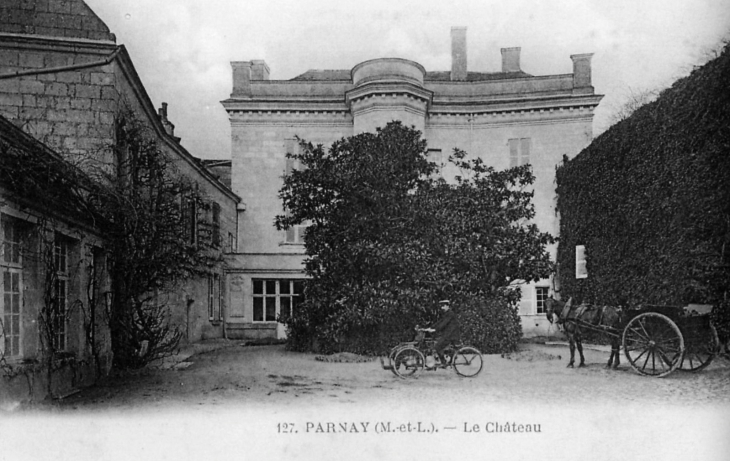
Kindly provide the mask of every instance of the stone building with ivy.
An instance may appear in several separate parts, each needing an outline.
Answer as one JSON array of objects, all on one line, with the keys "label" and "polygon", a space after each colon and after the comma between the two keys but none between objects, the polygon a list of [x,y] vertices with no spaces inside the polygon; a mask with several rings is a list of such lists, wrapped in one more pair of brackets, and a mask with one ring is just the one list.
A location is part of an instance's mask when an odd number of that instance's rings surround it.
[{"label": "stone building with ivy", "polygon": [[[0,129],[4,145],[16,152],[42,152],[58,164],[74,165],[83,171],[93,164],[113,172],[118,162],[110,147],[119,139],[115,128],[120,112],[128,109],[147,129],[147,133],[171,162],[177,174],[190,180],[205,201],[185,205],[189,245],[198,245],[205,235],[210,245],[211,260],[218,261],[204,269],[204,274],[188,280],[172,292],[161,289],[155,294],[169,306],[171,323],[181,331],[184,342],[225,336],[225,265],[222,255],[235,251],[237,234],[236,210],[241,199],[208,168],[184,148],[169,119],[167,104],[155,107],[136,71],[129,54],[99,17],[81,0],[54,1],[32,0],[3,2],[0,6]],[[44,346],[39,340],[39,307],[43,300],[44,268],[37,266],[28,256],[39,248],[39,241],[32,235],[41,223],[53,223],[54,229],[45,233],[59,266],[54,266],[55,285],[45,295],[59,310],[55,349],[67,362],[79,364],[74,376],[94,374],[93,370],[80,369],[88,364],[89,341],[93,341],[103,357],[102,368],[107,371],[111,363],[107,331],[103,328],[96,329],[98,336],[89,340],[89,315],[101,320],[105,311],[104,299],[110,295],[108,285],[97,286],[96,302],[90,304],[86,274],[91,266],[104,268],[105,235],[92,225],[62,212],[64,208],[0,188],[0,236],[2,240],[0,312],[3,328],[0,332],[0,356],[5,375],[0,376],[0,385],[10,384],[2,376],[15,376],[20,366],[43,360]],[[25,397],[37,397],[43,386],[31,386],[23,379]],[[82,382],[68,382],[50,391],[54,395],[63,394]]]},{"label": "stone building with ivy", "polygon": [[[594,92],[591,76],[591,54],[571,55],[573,73],[554,75],[533,75],[523,70],[519,48],[501,48],[502,69],[492,72],[467,70],[466,28],[451,28],[452,70],[434,71],[407,59],[385,58],[361,62],[350,69],[328,70],[309,70],[291,80],[271,80],[269,64],[262,60],[232,62],[233,88],[229,99],[222,102],[230,118],[232,141],[231,178],[233,191],[242,198],[245,209],[239,215],[239,248],[230,273],[230,331],[245,337],[281,336],[285,333],[276,318],[296,305],[298,281],[302,276],[304,226],[280,232],[273,227],[274,216],[283,212],[277,193],[282,184],[282,175],[293,167],[285,158],[286,153],[298,148],[297,137],[316,144],[328,145],[341,138],[376,129],[395,119],[420,129],[428,143],[430,158],[441,166],[440,174],[448,180],[457,174],[446,165],[449,154],[457,147],[499,169],[530,163],[535,174],[535,221],[541,230],[557,235],[559,228],[555,208],[554,168],[564,156],[573,157],[591,142],[593,114],[602,97]],[[547,326],[543,310],[552,280],[522,286],[520,309],[525,334],[545,334]]]}]

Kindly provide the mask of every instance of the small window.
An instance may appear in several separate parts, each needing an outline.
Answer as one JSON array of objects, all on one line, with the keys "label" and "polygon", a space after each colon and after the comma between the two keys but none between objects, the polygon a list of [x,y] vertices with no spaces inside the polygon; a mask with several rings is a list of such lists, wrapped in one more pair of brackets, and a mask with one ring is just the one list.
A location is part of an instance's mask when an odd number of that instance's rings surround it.
[{"label": "small window", "polygon": [[531,138],[514,138],[508,140],[510,164],[510,168],[530,164]]},{"label": "small window", "polygon": [[286,238],[285,242],[291,244],[304,244],[306,235],[307,229],[310,225],[294,225],[285,231],[286,233]]},{"label": "small window", "polygon": [[549,287],[535,287],[536,299],[536,305],[535,303],[536,310],[536,314],[546,314],[546,309],[545,302],[548,298]]}]

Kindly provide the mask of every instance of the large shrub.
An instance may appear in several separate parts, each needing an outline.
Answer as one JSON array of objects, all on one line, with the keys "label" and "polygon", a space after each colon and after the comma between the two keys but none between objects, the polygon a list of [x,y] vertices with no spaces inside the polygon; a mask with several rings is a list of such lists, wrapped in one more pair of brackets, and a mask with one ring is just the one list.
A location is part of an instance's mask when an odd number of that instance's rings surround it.
[{"label": "large shrub", "polygon": [[280,194],[288,214],[277,217],[276,224],[281,229],[310,222],[305,239],[307,256],[305,267],[309,277],[304,302],[287,322],[291,347],[300,350],[317,349],[325,352],[341,350],[363,353],[382,353],[395,343],[413,337],[413,326],[435,322],[438,312],[436,303],[445,296],[462,302],[470,324],[475,323],[476,338],[492,350],[511,350],[519,338],[519,322],[512,303],[493,302],[512,282],[536,280],[547,277],[552,268],[546,246],[555,240],[528,222],[535,216],[529,188],[535,179],[528,165],[498,172],[476,159],[468,159],[466,152],[455,151],[450,160],[463,174],[450,183],[434,177],[436,165],[428,161],[426,145],[417,131],[393,122],[374,133],[366,133],[340,140],[327,149],[302,142],[300,153],[290,156],[303,167],[286,176]]}]

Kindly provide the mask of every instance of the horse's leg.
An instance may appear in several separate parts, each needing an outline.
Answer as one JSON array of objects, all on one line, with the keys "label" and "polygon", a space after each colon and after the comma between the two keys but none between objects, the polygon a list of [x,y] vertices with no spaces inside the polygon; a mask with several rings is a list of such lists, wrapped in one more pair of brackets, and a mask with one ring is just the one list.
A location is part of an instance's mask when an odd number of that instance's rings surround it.
[{"label": "horse's leg", "polygon": [[573,368],[574,364],[575,348],[575,341],[573,333],[567,331],[567,329],[566,328],[566,332],[568,336],[570,353],[570,359],[568,364],[567,367],[572,368]]},{"label": "horse's leg", "polygon": [[585,360],[583,352],[582,341],[581,335],[578,333],[574,336],[576,336],[576,343],[580,357],[580,360],[579,367],[584,367],[585,365]]},{"label": "horse's leg", "polygon": [[614,360],[615,352],[615,351],[613,343],[613,339],[611,345],[612,345],[611,350],[610,356],[607,363],[606,368],[611,368]]},{"label": "horse's leg", "polygon": [[614,358],[618,359],[618,355],[617,355],[615,338],[611,337],[611,351],[610,356],[606,365],[606,368],[611,368],[614,362]]},{"label": "horse's leg", "polygon": [[617,369],[620,363],[620,341],[618,337],[618,336],[612,339],[612,355],[616,356],[615,357],[615,360],[613,364],[613,369]]}]

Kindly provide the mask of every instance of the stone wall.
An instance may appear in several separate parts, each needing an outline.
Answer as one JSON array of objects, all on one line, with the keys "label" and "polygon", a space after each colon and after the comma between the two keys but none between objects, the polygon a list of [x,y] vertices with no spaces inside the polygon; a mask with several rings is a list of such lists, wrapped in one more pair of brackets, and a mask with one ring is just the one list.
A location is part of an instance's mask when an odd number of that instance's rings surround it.
[{"label": "stone wall", "polygon": [[[165,114],[158,114],[143,85],[125,48],[116,45],[114,36],[103,22],[81,0],[27,1],[2,0],[0,12],[0,113],[21,129],[71,161],[85,168],[113,168],[114,162],[110,147],[114,144],[114,124],[117,113],[123,107],[131,109],[139,119],[148,125],[159,146],[173,161],[178,173],[195,181],[206,201],[220,204],[221,247],[214,250],[219,255],[235,250],[236,245],[238,197],[200,162],[182,146]],[[182,286],[167,293],[161,293],[170,308],[172,322],[184,332],[184,340],[192,342],[223,335],[222,320],[209,320],[209,300],[213,299],[216,310],[221,301],[218,292],[227,290],[216,283],[213,298],[209,296],[209,275],[225,281],[225,266],[223,262],[209,269],[210,273],[185,282]],[[209,153],[216,157],[223,157],[228,153]]]},{"label": "stone wall", "polygon": [[110,33],[108,28],[82,0],[4,0],[0,5],[0,33],[28,34],[83,39],[115,41],[114,35]]}]

